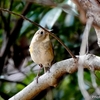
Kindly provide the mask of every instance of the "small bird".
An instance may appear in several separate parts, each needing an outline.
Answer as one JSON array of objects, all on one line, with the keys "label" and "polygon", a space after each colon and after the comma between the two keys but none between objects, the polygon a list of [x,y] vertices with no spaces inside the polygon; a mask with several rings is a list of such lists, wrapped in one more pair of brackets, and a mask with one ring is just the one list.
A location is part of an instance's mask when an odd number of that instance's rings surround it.
[{"label": "small bird", "polygon": [[54,57],[53,49],[52,44],[50,40],[49,33],[42,29],[39,29],[35,34],[33,37],[29,47],[29,51],[32,59],[35,63],[40,65],[40,67],[43,67],[45,72],[46,72],[46,68],[50,68],[52,62]]}]

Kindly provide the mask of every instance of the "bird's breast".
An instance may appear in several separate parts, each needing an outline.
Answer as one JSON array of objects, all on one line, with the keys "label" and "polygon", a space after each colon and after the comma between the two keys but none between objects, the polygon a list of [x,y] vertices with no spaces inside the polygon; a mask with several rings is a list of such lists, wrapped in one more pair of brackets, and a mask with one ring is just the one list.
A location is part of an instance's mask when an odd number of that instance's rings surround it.
[{"label": "bird's breast", "polygon": [[52,61],[54,56],[53,53],[52,47],[50,43],[48,42],[43,43],[41,42],[40,44],[36,44],[30,45],[30,52],[32,60],[37,64],[48,65],[46,64],[51,64]]}]

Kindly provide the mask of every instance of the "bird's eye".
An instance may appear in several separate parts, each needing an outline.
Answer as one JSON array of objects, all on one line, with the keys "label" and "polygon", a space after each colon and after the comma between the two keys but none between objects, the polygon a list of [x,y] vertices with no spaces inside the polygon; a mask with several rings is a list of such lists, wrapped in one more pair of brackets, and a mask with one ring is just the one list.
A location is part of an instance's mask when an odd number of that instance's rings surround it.
[{"label": "bird's eye", "polygon": [[42,31],[39,33],[43,34],[43,31]]}]

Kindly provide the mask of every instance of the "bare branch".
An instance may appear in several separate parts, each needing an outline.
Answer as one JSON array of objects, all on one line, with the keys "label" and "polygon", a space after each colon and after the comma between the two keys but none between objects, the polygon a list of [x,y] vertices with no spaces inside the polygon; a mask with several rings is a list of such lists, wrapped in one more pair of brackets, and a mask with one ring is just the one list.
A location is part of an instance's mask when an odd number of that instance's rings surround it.
[{"label": "bare branch", "polygon": [[[26,87],[21,91],[15,95],[11,98],[8,100],[31,100],[33,98],[39,93],[43,90],[51,86],[56,86],[58,84],[57,80],[66,73],[73,73],[77,71],[78,70],[78,66],[75,65],[77,65],[73,59],[71,58],[69,59],[58,62],[53,65],[52,66],[50,69],[50,73],[48,72],[39,77],[38,84],[36,82],[36,80],[35,80]],[[84,67],[83,68],[91,69],[90,65],[92,65],[93,66],[95,70],[100,70],[100,57],[90,54],[87,55],[79,56],[79,60],[80,59],[82,63],[80,64]],[[79,61],[78,63],[80,63]]]},{"label": "bare branch", "polygon": [[[89,17],[87,21],[85,29],[83,35],[82,42],[80,50],[80,55],[84,55],[86,52],[86,47],[89,47],[88,46],[88,38],[89,32],[91,28],[93,21],[93,17]],[[83,67],[82,67],[80,59],[79,58],[80,65],[79,63],[78,72],[78,81],[79,87],[85,99],[89,99],[89,95],[85,88],[84,78],[83,73]],[[87,48],[87,49],[88,49],[89,48]]]},{"label": "bare branch", "polygon": [[34,22],[30,20],[24,16],[20,14],[18,14],[14,12],[10,11],[6,9],[0,8],[1,11],[4,11],[18,16],[26,20],[39,27],[46,31],[53,37],[63,46],[64,46],[64,47],[68,52],[71,56],[72,58],[76,59],[75,55],[71,52],[71,50],[58,38],[55,34],[51,34],[53,33],[51,32],[45,28],[35,22]]},{"label": "bare branch", "polygon": [[[93,17],[95,19],[93,20],[93,25],[95,25],[95,26],[100,28],[100,3],[97,0],[73,0],[75,4],[75,2],[78,8],[79,8],[80,14],[83,14],[79,16],[83,18],[79,18],[82,19],[82,22],[86,22],[87,19],[88,19],[88,17],[90,17],[90,16]],[[84,13],[85,13],[85,16],[84,16]],[[84,19],[83,16],[85,17]],[[83,15],[83,16],[82,16]],[[85,18],[86,18],[86,19]]]},{"label": "bare branch", "polygon": [[[95,27],[96,27],[100,28],[100,5],[98,1],[96,0],[73,0],[76,4],[77,5],[79,6],[77,7],[81,9],[79,9],[81,15],[79,16],[83,18],[79,18],[82,19],[82,22],[86,22],[86,27],[84,32],[83,35],[82,43],[80,51],[80,55],[84,55],[86,51],[86,46],[88,43],[88,36],[90,29],[93,23],[94,28]],[[78,81],[80,89],[84,97],[84,98],[89,100],[90,98],[89,94],[88,93],[85,88],[84,80],[83,75],[83,68],[81,64],[82,62],[81,63],[79,58],[80,65],[79,63],[78,74]],[[100,35],[100,33],[99,35],[100,31],[96,28],[95,28],[98,38],[98,43],[100,46],[100,38],[99,40]],[[82,15],[86,15],[84,17],[84,19]]]},{"label": "bare branch", "polygon": [[88,38],[89,32],[91,28],[93,21],[93,17],[89,17],[87,20],[86,26],[83,34],[82,42],[80,50],[80,55],[81,55],[85,54],[86,50],[86,45],[88,45]]}]

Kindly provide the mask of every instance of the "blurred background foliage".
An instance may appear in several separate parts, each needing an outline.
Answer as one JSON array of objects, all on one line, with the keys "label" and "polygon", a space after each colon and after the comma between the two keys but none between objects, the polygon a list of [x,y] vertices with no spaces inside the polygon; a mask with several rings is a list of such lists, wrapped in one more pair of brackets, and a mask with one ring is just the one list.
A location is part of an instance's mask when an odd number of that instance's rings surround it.
[{"label": "blurred background foliage", "polygon": [[[0,70],[1,68],[0,75],[0,100],[6,100],[15,94],[20,91],[34,79],[39,68],[39,66],[36,66],[31,59],[28,50],[30,42],[34,34],[39,28],[31,23],[7,12],[1,12],[0,10],[0,46],[1,50],[0,55]],[[25,0],[27,1],[21,0],[0,0],[0,7],[6,9],[8,9],[12,11],[17,13],[22,14],[28,18],[29,19],[52,31],[58,37],[64,42],[75,55],[79,55],[80,46],[81,44],[81,40],[83,31],[84,31],[85,26],[86,25],[81,23],[78,16],[79,14],[76,8],[75,4],[72,3],[71,0]],[[56,88],[52,88],[52,92],[53,96],[52,100],[82,100],[83,98],[79,89],[77,79],[77,72],[76,72],[72,74],[67,74],[62,77],[61,78]],[[55,56],[54,59],[54,63],[61,60],[70,58],[70,56],[67,51],[63,48],[63,46],[56,41],[52,36],[51,40],[53,44]],[[99,49],[97,44],[96,37],[94,29],[91,29],[90,35],[89,38],[89,52],[98,55],[100,55]],[[88,70],[85,70],[84,75],[85,77],[86,87],[90,94],[94,93],[95,89],[93,88],[91,80],[90,73]],[[37,100],[51,100],[45,96],[46,93],[41,92],[43,93],[40,93],[45,95],[39,96]],[[97,80],[98,85],[100,85],[100,81]],[[100,76],[100,72],[97,72],[97,75]],[[41,71],[41,74],[43,74],[43,71]],[[36,100],[36,97],[35,99],[32,100]]]}]

